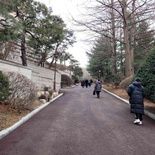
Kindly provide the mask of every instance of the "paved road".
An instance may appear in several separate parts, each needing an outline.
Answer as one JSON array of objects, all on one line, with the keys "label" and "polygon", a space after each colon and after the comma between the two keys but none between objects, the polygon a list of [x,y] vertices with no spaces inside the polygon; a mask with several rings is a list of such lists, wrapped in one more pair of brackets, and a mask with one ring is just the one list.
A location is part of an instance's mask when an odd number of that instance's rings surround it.
[{"label": "paved road", "polygon": [[155,121],[150,119],[146,115],[144,118],[144,123],[142,126],[134,125],[133,122],[133,115],[129,113],[129,105],[112,96],[105,92],[101,92],[101,97],[99,99],[92,95],[93,87],[89,88],[82,88],[79,86],[74,87],[76,88],[64,89],[64,95],[57,100],[53,102],[48,106],[34,116],[28,121],[22,125],[0,141],[0,155],[155,155]]}]

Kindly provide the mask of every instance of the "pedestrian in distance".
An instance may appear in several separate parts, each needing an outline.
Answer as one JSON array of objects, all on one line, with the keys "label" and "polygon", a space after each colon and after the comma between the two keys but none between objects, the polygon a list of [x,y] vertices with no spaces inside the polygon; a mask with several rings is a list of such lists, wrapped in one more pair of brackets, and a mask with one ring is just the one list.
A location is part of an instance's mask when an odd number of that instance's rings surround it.
[{"label": "pedestrian in distance", "polygon": [[135,78],[134,82],[133,83],[129,85],[127,92],[130,98],[129,97],[130,108],[130,112],[133,113],[134,113],[135,117],[135,119],[134,124],[138,124],[142,125],[142,123],[143,117],[142,117],[144,113],[144,101],[143,101],[145,96],[145,92],[144,88],[141,83],[141,79],[139,78]]},{"label": "pedestrian in distance", "polygon": [[88,80],[88,86],[91,87],[91,82],[92,81]]},{"label": "pedestrian in distance", "polygon": [[88,86],[88,80],[86,78],[85,83],[86,89]]},{"label": "pedestrian in distance", "polygon": [[90,80],[91,86],[93,82],[93,81],[91,78]]},{"label": "pedestrian in distance", "polygon": [[84,84],[85,84],[84,80],[82,80],[81,83],[82,88],[84,88]]},{"label": "pedestrian in distance", "polygon": [[102,88],[101,80],[100,82],[99,78],[95,85],[94,91],[96,92],[97,96],[98,99],[100,97],[100,93]]}]

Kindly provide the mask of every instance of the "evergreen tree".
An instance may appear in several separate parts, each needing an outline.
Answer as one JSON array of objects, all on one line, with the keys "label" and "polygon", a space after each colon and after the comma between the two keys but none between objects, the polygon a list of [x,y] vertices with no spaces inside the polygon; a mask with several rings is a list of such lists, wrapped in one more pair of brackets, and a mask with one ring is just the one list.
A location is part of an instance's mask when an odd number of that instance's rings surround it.
[{"label": "evergreen tree", "polygon": [[18,20],[18,21],[22,26],[22,31],[20,36],[21,48],[21,54],[22,64],[25,66],[27,66],[27,57],[26,51],[27,35],[33,36],[33,30],[35,27],[35,26],[39,19],[47,15],[48,11],[47,7],[43,4],[35,1],[33,0],[13,0],[14,4],[14,10],[15,14],[14,18]]},{"label": "evergreen tree", "polygon": [[146,90],[146,97],[154,102],[155,102],[155,47],[150,54],[148,56],[145,63],[143,65],[138,71],[136,75],[135,76],[135,77],[139,77],[142,78],[142,82]]},{"label": "evergreen tree", "polygon": [[14,9],[14,1],[10,1],[10,0],[3,1],[1,0],[0,3],[0,8],[1,6],[0,13],[0,42],[5,42],[10,40],[14,40],[18,39],[20,33],[22,28],[21,24],[15,19],[13,15]]},{"label": "evergreen tree", "polygon": [[96,42],[90,52],[87,52],[87,54],[89,61],[88,61],[89,63],[87,67],[87,69],[90,73],[92,76],[97,78],[99,73],[98,72],[100,69],[101,73],[101,74],[104,78],[107,75],[112,74],[112,65],[111,52],[111,48],[110,41],[109,39],[104,37],[100,37]]},{"label": "evergreen tree", "polygon": [[137,34],[135,38],[135,45],[134,58],[134,62],[135,74],[141,65],[142,66],[145,61],[147,57],[147,56],[152,48],[154,43],[154,35],[152,30],[150,30],[149,26],[146,21],[139,23],[138,27],[136,29]]},{"label": "evergreen tree", "polygon": [[40,59],[38,63],[39,66],[41,62],[45,62],[48,55],[49,58],[51,53],[52,56],[55,46],[55,45],[57,42],[61,42],[63,39],[63,30],[64,24],[63,20],[59,17],[57,16],[53,16],[49,14],[43,18],[39,20],[38,21],[32,31],[33,31],[33,33],[32,37],[30,36],[27,43],[31,47],[35,50],[35,54],[40,55]]},{"label": "evergreen tree", "polygon": [[75,76],[82,77],[83,76],[83,72],[81,68],[79,66],[75,66],[75,68],[73,68],[73,72]]},{"label": "evergreen tree", "polygon": [[0,101],[2,101],[7,100],[11,93],[9,86],[9,81],[7,77],[1,72],[3,71],[0,71]]}]

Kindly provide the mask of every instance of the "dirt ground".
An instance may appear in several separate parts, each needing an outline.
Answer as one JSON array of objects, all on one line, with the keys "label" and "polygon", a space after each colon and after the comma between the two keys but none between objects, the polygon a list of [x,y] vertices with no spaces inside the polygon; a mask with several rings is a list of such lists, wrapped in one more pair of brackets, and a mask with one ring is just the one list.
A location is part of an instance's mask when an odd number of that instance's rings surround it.
[{"label": "dirt ground", "polygon": [[[104,88],[109,91],[117,95],[118,96],[119,96],[124,99],[128,100],[129,98],[128,94],[127,94],[126,90],[117,88],[117,89],[114,87],[109,85],[107,86],[108,85],[103,85]],[[146,110],[155,114],[155,103],[150,101],[146,99],[144,99],[144,105]]]},{"label": "dirt ground", "polygon": [[[38,100],[36,100],[32,107],[28,110],[24,110],[19,113],[18,110],[10,109],[9,106],[0,104],[0,131],[5,129],[11,126],[17,122],[23,117],[25,116],[32,111],[42,105],[42,103]],[[112,86],[110,86],[104,85],[103,87],[109,91],[121,97],[122,98],[126,99],[128,100],[129,98],[125,90],[121,89],[117,89]],[[145,99],[144,106],[145,104],[145,109],[155,114],[155,103],[154,103],[150,101]]]},{"label": "dirt ground", "polygon": [[42,105],[42,103],[38,100],[37,99],[30,109],[24,110],[23,110],[20,112],[17,111],[19,110],[11,109],[10,109],[8,105],[6,105],[0,104],[0,131],[5,129],[11,126],[17,122],[23,117],[25,116],[32,111],[38,107]]}]

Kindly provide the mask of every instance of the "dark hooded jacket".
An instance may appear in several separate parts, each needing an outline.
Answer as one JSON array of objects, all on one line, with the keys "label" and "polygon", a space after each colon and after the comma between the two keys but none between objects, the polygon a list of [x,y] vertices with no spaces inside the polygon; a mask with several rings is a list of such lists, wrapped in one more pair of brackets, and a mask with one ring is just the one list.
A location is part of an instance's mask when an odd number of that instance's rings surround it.
[{"label": "dark hooded jacket", "polygon": [[144,114],[144,104],[143,99],[145,96],[145,94],[144,87],[142,86],[140,81],[136,81],[136,79],[129,87],[127,92],[130,98],[129,101],[131,106],[129,107],[131,107],[130,110],[131,113],[135,113]]},{"label": "dark hooded jacket", "polygon": [[97,81],[95,85],[95,91],[99,91],[100,92],[102,88],[102,85],[100,81]]}]

